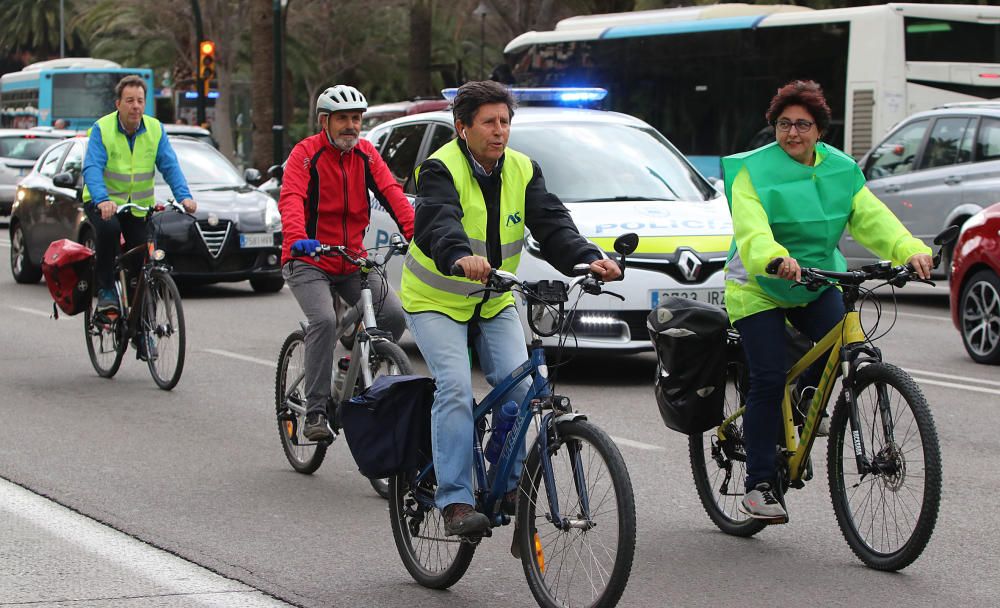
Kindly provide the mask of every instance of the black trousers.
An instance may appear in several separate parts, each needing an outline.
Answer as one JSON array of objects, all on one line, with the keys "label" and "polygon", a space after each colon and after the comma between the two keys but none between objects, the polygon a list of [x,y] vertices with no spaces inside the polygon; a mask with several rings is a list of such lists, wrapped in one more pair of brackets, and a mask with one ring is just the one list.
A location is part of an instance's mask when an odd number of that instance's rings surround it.
[{"label": "black trousers", "polygon": [[92,202],[85,205],[84,209],[88,219],[95,231],[96,277],[98,289],[112,289],[114,281],[114,259],[122,251],[121,244],[121,239],[124,235],[125,251],[144,243],[147,237],[145,217],[136,217],[127,211],[116,215],[107,220],[102,219],[100,212]]}]

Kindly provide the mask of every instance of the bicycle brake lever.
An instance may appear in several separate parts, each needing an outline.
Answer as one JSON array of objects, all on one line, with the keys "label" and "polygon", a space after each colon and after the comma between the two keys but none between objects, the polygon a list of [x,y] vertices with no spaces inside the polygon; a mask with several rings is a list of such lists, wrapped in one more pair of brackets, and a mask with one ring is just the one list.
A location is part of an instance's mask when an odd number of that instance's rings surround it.
[{"label": "bicycle brake lever", "polygon": [[625,301],[625,297],[617,293],[605,290],[602,293],[606,295],[609,295],[617,298],[621,300],[621,301]]}]

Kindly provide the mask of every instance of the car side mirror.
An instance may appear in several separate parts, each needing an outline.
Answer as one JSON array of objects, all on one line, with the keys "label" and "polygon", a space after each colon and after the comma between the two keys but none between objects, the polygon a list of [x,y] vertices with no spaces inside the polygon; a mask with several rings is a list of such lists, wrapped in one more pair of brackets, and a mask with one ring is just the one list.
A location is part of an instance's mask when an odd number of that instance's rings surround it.
[{"label": "car side mirror", "polygon": [[268,176],[277,180],[280,182],[283,176],[283,167],[279,163],[268,168],[267,172]]},{"label": "car side mirror", "polygon": [[261,174],[259,170],[255,168],[251,167],[244,170],[244,179],[249,183],[255,185],[260,182],[261,178]]},{"label": "car side mirror", "polygon": [[75,188],[77,180],[71,172],[65,171],[54,175],[52,179],[53,185],[57,187],[71,189]]}]

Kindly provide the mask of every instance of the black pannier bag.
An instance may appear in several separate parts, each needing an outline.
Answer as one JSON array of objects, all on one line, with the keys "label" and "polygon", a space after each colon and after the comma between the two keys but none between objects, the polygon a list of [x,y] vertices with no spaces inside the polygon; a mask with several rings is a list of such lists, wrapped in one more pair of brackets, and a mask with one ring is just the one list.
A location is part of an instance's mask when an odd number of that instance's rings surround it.
[{"label": "black pannier bag", "polygon": [[655,394],[661,417],[668,428],[687,434],[702,433],[718,425],[723,419],[726,376],[726,344],[729,321],[725,310],[713,305],[678,297],[667,297],[648,315],[647,326],[658,360]]},{"label": "black pannier bag", "polygon": [[361,474],[372,479],[384,478],[394,474],[407,472],[430,462],[432,458],[430,419],[435,387],[434,380],[428,377],[412,375],[377,376],[371,386],[360,394],[342,403],[341,422],[348,445]]}]

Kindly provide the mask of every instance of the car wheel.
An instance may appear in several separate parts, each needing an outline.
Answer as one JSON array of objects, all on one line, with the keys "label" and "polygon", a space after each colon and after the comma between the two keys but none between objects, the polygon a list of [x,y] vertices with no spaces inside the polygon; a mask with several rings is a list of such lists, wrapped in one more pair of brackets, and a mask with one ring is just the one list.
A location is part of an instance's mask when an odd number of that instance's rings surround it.
[{"label": "car wheel", "polygon": [[26,248],[24,232],[19,223],[12,223],[10,235],[10,260],[12,275],[17,283],[26,284],[34,284],[39,282],[42,276],[41,268],[32,263],[30,256]]},{"label": "car wheel", "polygon": [[979,363],[1000,364],[1000,277],[988,268],[974,273],[964,286],[960,300],[960,324],[964,346],[972,359]]},{"label": "car wheel", "polygon": [[256,278],[251,278],[250,283],[253,290],[259,293],[274,293],[280,291],[284,285],[284,279],[279,276],[278,277]]}]

